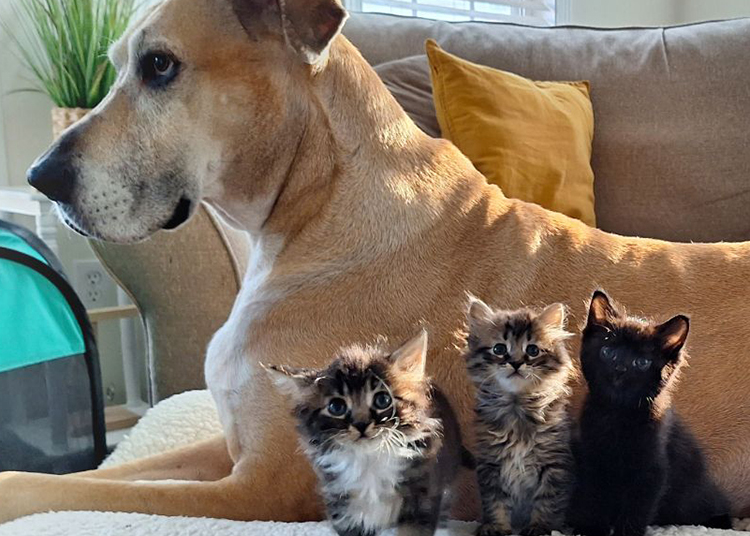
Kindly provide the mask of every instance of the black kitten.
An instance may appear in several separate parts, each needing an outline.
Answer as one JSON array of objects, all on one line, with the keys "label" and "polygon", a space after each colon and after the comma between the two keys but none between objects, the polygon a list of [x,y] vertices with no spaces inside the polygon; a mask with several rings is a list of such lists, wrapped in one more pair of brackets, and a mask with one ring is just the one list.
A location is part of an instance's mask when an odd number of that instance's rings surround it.
[{"label": "black kitten", "polygon": [[695,439],[671,408],[671,398],[681,366],[687,361],[684,347],[689,329],[689,318],[679,315],[660,325],[628,316],[601,291],[597,291],[592,299],[581,346],[581,366],[590,390],[581,415],[579,436],[574,448],[577,470],[577,482],[571,499],[569,519],[575,533],[590,536],[643,536],[648,525],[704,525],[717,528],[731,528],[729,502],[709,476],[704,458]]}]

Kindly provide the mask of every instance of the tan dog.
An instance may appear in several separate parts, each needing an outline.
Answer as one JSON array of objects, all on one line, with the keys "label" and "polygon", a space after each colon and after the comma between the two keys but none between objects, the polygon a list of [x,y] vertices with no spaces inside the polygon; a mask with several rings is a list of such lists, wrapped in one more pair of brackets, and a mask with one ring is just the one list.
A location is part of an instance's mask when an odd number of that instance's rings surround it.
[{"label": "tan dog", "polygon": [[[472,399],[454,335],[464,321],[467,291],[505,309],[565,301],[580,321],[591,290],[601,285],[623,303],[661,319],[678,312],[691,313],[694,329],[690,339],[692,364],[679,391],[677,406],[706,447],[716,478],[732,497],[735,513],[750,513],[750,389],[748,299],[750,244],[684,245],[614,236],[538,207],[509,199],[488,183],[450,143],[427,137],[410,121],[352,45],[337,34],[346,16],[335,0],[167,0],[132,28],[112,51],[120,75],[110,96],[85,120],[73,128],[30,171],[30,181],[58,201],[65,220],[92,237],[123,242],[141,239],[163,227],[174,227],[186,220],[199,200],[205,200],[255,239],[252,264],[231,316],[209,347],[205,374],[220,411],[227,442],[215,441],[120,468],[67,477],[9,473],[0,476],[0,521],[44,510],[106,510],[245,519],[307,520],[320,518],[311,469],[299,453],[288,409],[257,364],[262,361],[321,367],[341,345],[370,340],[381,333],[400,343],[424,320],[432,333],[428,370],[450,397],[468,430]],[[477,503],[462,500],[456,515],[474,518]]]}]

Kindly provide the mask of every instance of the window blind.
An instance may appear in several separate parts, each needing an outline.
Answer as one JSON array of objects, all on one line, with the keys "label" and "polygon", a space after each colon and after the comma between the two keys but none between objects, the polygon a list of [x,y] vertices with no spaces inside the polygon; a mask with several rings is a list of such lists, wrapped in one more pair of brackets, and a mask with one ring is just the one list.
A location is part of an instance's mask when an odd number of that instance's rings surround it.
[{"label": "window blind", "polygon": [[346,0],[346,5],[349,10],[354,11],[382,13],[426,18],[449,21],[482,21],[511,22],[534,25],[547,26],[556,24],[556,0],[487,0],[483,1],[467,0]]}]

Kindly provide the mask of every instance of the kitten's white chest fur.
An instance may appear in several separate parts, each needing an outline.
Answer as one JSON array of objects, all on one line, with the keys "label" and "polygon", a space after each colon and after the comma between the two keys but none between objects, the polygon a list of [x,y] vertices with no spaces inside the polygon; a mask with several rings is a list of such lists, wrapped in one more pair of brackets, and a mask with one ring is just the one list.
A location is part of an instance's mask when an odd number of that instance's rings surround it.
[{"label": "kitten's white chest fur", "polygon": [[382,449],[376,449],[374,445],[352,445],[317,457],[316,466],[330,477],[322,489],[327,496],[349,496],[346,506],[336,511],[341,517],[335,521],[337,526],[361,527],[376,530],[392,526],[397,522],[403,501],[397,490],[403,472],[414,452],[404,448],[390,453]]}]

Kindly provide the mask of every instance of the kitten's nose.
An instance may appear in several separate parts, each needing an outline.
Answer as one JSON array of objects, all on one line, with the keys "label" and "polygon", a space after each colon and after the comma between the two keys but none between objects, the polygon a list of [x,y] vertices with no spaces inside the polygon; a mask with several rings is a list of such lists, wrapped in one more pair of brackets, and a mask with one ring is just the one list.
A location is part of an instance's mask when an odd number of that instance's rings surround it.
[{"label": "kitten's nose", "polygon": [[354,428],[358,430],[360,432],[361,436],[364,436],[367,429],[369,425],[369,423],[363,422],[358,422],[353,424]]},{"label": "kitten's nose", "polygon": [[625,365],[621,364],[616,364],[615,367],[615,371],[618,373],[623,373],[627,371],[627,367]]},{"label": "kitten's nose", "polygon": [[515,371],[518,371],[523,364],[523,362],[510,362],[511,366],[513,367]]}]

